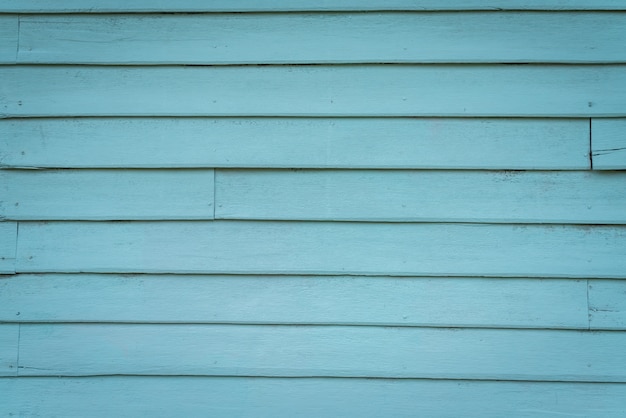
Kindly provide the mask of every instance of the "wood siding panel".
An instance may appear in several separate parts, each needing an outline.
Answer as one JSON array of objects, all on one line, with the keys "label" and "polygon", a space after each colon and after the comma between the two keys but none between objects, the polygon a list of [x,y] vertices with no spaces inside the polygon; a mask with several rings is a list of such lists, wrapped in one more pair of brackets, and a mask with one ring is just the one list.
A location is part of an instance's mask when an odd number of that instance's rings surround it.
[{"label": "wood siding panel", "polygon": [[0,15],[0,64],[13,64],[17,62],[18,40],[18,17],[15,15]]},{"label": "wood siding panel", "polygon": [[[18,369],[18,354],[19,336],[20,324],[0,324],[0,376],[16,376]],[[4,279],[0,279],[1,282]]]},{"label": "wood siding panel", "polygon": [[625,284],[618,281],[594,280],[589,283],[589,296],[590,324],[592,329],[611,329],[622,330],[626,329],[626,288]]},{"label": "wood siding panel", "polygon": [[240,14],[176,15],[135,15],[25,16],[20,20],[18,63],[160,64],[349,63],[489,63],[493,62],[524,63],[604,63],[626,62],[626,50],[620,46],[626,44],[626,14],[597,12],[585,13],[508,12],[495,14],[490,12],[464,13],[391,13]]},{"label": "wood siding panel", "polygon": [[[13,222],[2,221],[0,224],[0,274],[11,274],[15,273],[15,269],[17,240],[17,223]],[[2,206],[2,202],[0,202],[0,206]]]},{"label": "wood siding panel", "polygon": [[53,220],[66,219],[97,220],[170,219],[212,219],[214,212],[213,202],[214,192],[214,170],[5,170],[0,173],[0,189],[3,193],[4,205],[0,207],[0,216],[8,219],[25,220]]},{"label": "wood siding panel", "polygon": [[216,219],[335,220],[386,221],[399,222],[453,222],[626,224],[626,173],[482,171],[434,171],[284,170],[218,170],[216,177]]},{"label": "wood siding panel", "polygon": [[147,275],[19,275],[7,280],[0,280],[0,321],[17,322],[116,322],[296,324],[330,324],[477,327],[528,328],[567,328],[584,329],[588,328],[587,285],[585,280],[542,279],[422,278],[271,276],[191,276]]},{"label": "wood siding panel", "polygon": [[589,121],[585,119],[482,119],[338,118],[72,118],[68,119],[22,119],[0,120],[0,164],[11,167],[155,167],[302,167],[325,168],[406,168],[519,169],[589,169]]},{"label": "wood siding panel", "polygon": [[374,10],[489,10],[493,11],[506,10],[626,10],[626,5],[620,0],[468,0],[365,0],[276,0],[261,2],[254,0],[216,0],[200,3],[196,0],[180,0],[173,4],[165,0],[57,0],[52,4],[47,0],[25,0],[18,2],[3,0],[0,3],[0,12],[49,13],[67,13],[71,12],[86,13],[113,12],[196,12],[295,11],[334,11],[351,10],[355,11]]},{"label": "wood siding panel", "polygon": [[354,274],[420,276],[424,275],[546,277],[599,278],[626,278],[626,228],[619,226],[568,226],[457,224],[333,223],[321,222],[189,221],[185,222],[125,222],[103,223],[84,222],[20,223],[17,268],[18,272],[116,272],[262,274],[322,274],[331,275]]},{"label": "wood siding panel", "polygon": [[0,379],[0,392],[6,395],[4,402],[0,404],[0,414],[8,416],[60,416],[69,418],[127,416],[171,417],[234,416],[244,418],[317,418],[325,416],[376,418],[383,416],[402,418],[425,417],[456,418],[460,416],[492,418],[522,418],[584,415],[589,418],[622,418],[626,413],[623,401],[626,396],[626,384],[528,382],[502,382],[390,379],[256,378],[224,377],[219,378],[177,377],[126,377],[61,378],[24,378]]},{"label": "wood siding panel", "polygon": [[366,377],[433,378],[607,382],[625,382],[626,334],[621,332],[546,330],[450,329],[397,327],[210,325],[175,325],[21,324],[19,376],[65,376],[126,374],[135,375],[184,375]]},{"label": "wood siding panel", "polygon": [[626,65],[600,66],[542,65],[360,65],[332,66],[316,66],[158,67],[20,66],[0,67],[0,117],[52,116],[204,116],[453,116],[546,116],[557,117],[626,116]]},{"label": "wood siding panel", "polygon": [[610,119],[604,120],[594,119],[592,122],[592,150],[593,168],[597,170],[626,170],[626,119]]}]

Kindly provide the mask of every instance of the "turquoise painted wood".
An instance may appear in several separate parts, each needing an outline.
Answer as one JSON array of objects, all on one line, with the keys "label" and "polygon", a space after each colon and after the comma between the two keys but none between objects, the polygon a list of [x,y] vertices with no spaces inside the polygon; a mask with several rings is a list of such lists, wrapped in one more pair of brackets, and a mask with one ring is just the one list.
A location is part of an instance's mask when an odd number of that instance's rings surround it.
[{"label": "turquoise painted wood", "polygon": [[583,66],[561,65],[355,65],[337,66],[315,65],[307,66],[126,67],[56,66],[20,66],[0,67],[0,117],[59,116],[305,116],[545,116],[558,117],[626,116],[626,65],[591,65]]},{"label": "turquoise painted wood", "polygon": [[0,392],[6,394],[6,401],[0,404],[0,414],[49,417],[56,416],[83,418],[86,413],[89,417],[136,416],[167,417],[182,415],[186,417],[231,416],[254,418],[290,418],[294,416],[312,418],[325,416],[366,417],[377,418],[383,416],[412,418],[416,416],[455,418],[460,416],[494,418],[508,417],[515,418],[570,416],[582,415],[591,418],[622,418],[626,412],[623,401],[626,396],[626,384],[527,382],[502,382],[446,380],[310,378],[248,378],[228,377],[224,378],[172,377],[127,377],[58,378],[32,378],[0,379]]},{"label": "turquoise painted wood", "polygon": [[[183,378],[97,377],[51,379],[39,378],[0,380],[10,400],[2,411],[19,411],[26,416],[53,416],[81,417],[84,411],[93,411],[93,417],[148,415],[158,417],[166,417],[180,413],[190,417],[234,415],[244,417],[315,417],[332,415],[370,417],[385,415],[397,417],[432,416],[453,418],[460,415],[476,417],[548,417],[556,415],[570,415],[589,410],[584,416],[602,418],[621,417],[625,411],[619,400],[624,396],[624,384],[591,384],[451,381],[335,379]],[[175,398],[180,401],[172,405],[171,398]]]},{"label": "turquoise painted wood", "polygon": [[604,120],[592,119],[592,150],[593,168],[597,170],[622,170],[626,169],[626,136],[625,132],[626,126],[626,119],[610,119]]},{"label": "turquoise painted wood", "polygon": [[622,226],[587,226],[523,225],[314,222],[226,221],[136,222],[103,223],[83,222],[20,222],[16,271],[21,272],[101,272],[265,274],[287,274],[437,276],[485,276],[597,278],[626,278],[626,228]]},{"label": "turquoise painted wood", "polygon": [[401,222],[449,222],[626,224],[626,173],[494,171],[481,171],[303,170],[218,170],[216,174],[216,219],[335,220],[384,221]]},{"label": "turquoise painted wood", "polygon": [[214,219],[214,170],[178,170],[0,170],[0,188],[4,201],[0,208],[0,217],[17,220],[41,220],[78,219],[85,220],[184,219]]},{"label": "turquoise painted wood", "polygon": [[592,329],[605,329],[626,330],[626,286],[618,281],[594,280],[589,283],[589,293],[590,325]]},{"label": "turquoise painted wood", "polygon": [[[17,374],[18,358],[19,324],[6,324],[0,323],[0,376],[16,376]],[[1,282],[4,279],[0,279]]]},{"label": "turquoise painted wood", "polygon": [[406,327],[231,325],[54,324],[20,324],[19,376],[155,375],[351,377],[418,378],[609,382],[625,382],[626,333],[594,331],[420,328]]},{"label": "turquoise painted wood", "polygon": [[112,275],[75,274],[71,275],[46,274],[42,275],[18,275],[0,282],[0,322],[134,322],[167,323],[301,324],[461,327],[541,328],[587,329],[589,325],[587,305],[587,280],[544,279],[424,278],[286,276]]},{"label": "turquoise painted wood", "polygon": [[18,63],[163,64],[345,63],[451,63],[529,62],[550,63],[626,63],[626,52],[621,46],[626,44],[626,13],[589,12],[585,13],[543,12],[411,13],[320,13],[296,14],[292,13],[173,15],[80,15],[70,19],[65,15],[24,16],[20,19]]},{"label": "turquoise painted wood", "polygon": [[68,0],[56,1],[52,4],[46,0],[23,0],[18,3],[13,0],[1,0],[0,5],[0,12],[47,13],[64,13],[77,12],[81,13],[122,12],[216,12],[275,11],[302,11],[383,10],[489,10],[493,11],[508,10],[626,10],[626,5],[620,0],[468,0],[365,0],[275,0],[260,2],[253,0],[214,0],[210,2],[199,2],[195,0],[180,0],[173,4],[165,0],[109,0],[105,1],[85,0]]},{"label": "turquoise painted wood", "polygon": [[588,119],[412,118],[67,118],[54,119],[20,119],[0,120],[0,165],[8,167],[56,167],[65,168],[98,167],[172,168],[185,167],[260,167],[370,168],[533,169],[589,169],[589,123]]},{"label": "turquoise painted wood", "polygon": [[0,15],[0,64],[13,64],[17,62],[18,40],[18,17],[15,15]]},{"label": "turquoise painted wood", "polygon": [[15,259],[17,243],[17,232],[18,226],[16,222],[0,221],[0,274],[11,274],[15,273]]},{"label": "turquoise painted wood", "polygon": [[609,417],[626,415],[626,333],[623,302],[626,265],[625,181],[619,140],[626,116],[625,5],[622,0],[389,0],[196,1],[86,0],[0,2],[0,173],[0,336],[0,416],[323,416],[528,417],[566,415]]}]

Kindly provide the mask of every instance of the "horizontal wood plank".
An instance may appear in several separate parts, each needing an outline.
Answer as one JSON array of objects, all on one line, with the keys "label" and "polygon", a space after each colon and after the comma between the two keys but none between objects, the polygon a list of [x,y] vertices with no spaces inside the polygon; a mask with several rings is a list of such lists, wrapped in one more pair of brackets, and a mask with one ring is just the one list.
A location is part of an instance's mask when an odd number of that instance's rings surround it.
[{"label": "horizontal wood plank", "polygon": [[74,219],[91,220],[178,219],[212,219],[214,212],[213,202],[214,174],[213,170],[205,170],[5,170],[0,172],[0,189],[3,193],[3,202],[0,206],[0,216],[7,219],[22,220],[45,220]]},{"label": "horizontal wood plank", "polygon": [[352,10],[356,11],[377,10],[546,10],[626,10],[626,5],[620,0],[444,0],[340,0],[276,0],[261,2],[253,0],[214,0],[200,3],[196,0],[180,0],[173,4],[165,0],[99,0],[57,0],[52,4],[46,0],[25,0],[18,2],[7,0],[1,0],[0,5],[0,12],[47,13],[63,13],[76,12],[80,13],[125,12],[213,12],[278,11],[333,11]]},{"label": "horizontal wood plank", "polygon": [[136,375],[295,376],[342,377],[447,378],[470,379],[574,381],[597,382],[625,382],[626,332],[543,330],[452,329],[393,327],[213,325],[61,324],[21,324],[19,376],[66,376],[127,374]]},{"label": "horizontal wood plank", "polygon": [[69,118],[65,119],[20,119],[0,120],[0,164],[9,167],[136,167],[301,167],[324,168],[431,168],[500,169],[589,169],[589,121],[585,119],[548,119],[350,118]]},{"label": "horizontal wood plank", "polygon": [[527,382],[509,382],[390,379],[301,378],[195,377],[149,377],[125,376],[121,377],[60,378],[0,378],[0,392],[6,395],[6,400],[0,404],[0,414],[8,416],[60,416],[69,418],[127,416],[172,417],[236,416],[243,418],[318,418],[322,416],[333,416],[375,418],[382,416],[409,418],[423,416],[444,418],[471,417],[500,418],[504,416],[512,418],[567,416],[581,415],[590,418],[622,418],[626,412],[623,400],[626,396],[626,384]]},{"label": "horizontal wood plank", "polygon": [[17,258],[17,272],[116,272],[262,274],[314,274],[337,275],[354,274],[420,276],[473,276],[514,277],[626,278],[626,226],[491,225],[487,224],[408,224],[388,223],[232,221],[138,222],[21,222]]},{"label": "horizontal wood plank", "polygon": [[559,117],[626,116],[626,65],[590,65],[582,66],[560,65],[351,65],[333,66],[315,65],[311,66],[216,66],[158,67],[74,66],[0,66],[0,117],[89,116],[399,116],[536,116]]},{"label": "horizontal wood plank", "polygon": [[[16,376],[18,368],[18,352],[19,334],[20,324],[4,324],[0,323],[0,376]],[[0,278],[0,284],[5,279]]]},{"label": "horizontal wood plank", "polygon": [[626,170],[626,119],[610,119],[604,120],[592,119],[592,152],[593,168],[597,170]]},{"label": "horizontal wood plank", "polygon": [[626,51],[618,45],[626,45],[626,14],[598,12],[582,13],[545,12],[409,13],[331,13],[301,14],[291,13],[176,15],[135,15],[25,16],[20,19],[18,63],[155,64],[356,63],[521,63],[613,63],[626,62]]},{"label": "horizontal wood plank", "polygon": [[587,298],[587,283],[583,280],[544,279],[420,278],[278,276],[191,276],[147,275],[130,276],[108,275],[54,275],[18,275],[0,282],[0,321],[14,322],[126,322],[193,323],[304,324],[327,324],[480,327],[586,329],[588,325]]},{"label": "horizontal wood plank", "polygon": [[17,62],[18,42],[18,17],[15,15],[0,15],[0,64],[13,64]]},{"label": "horizontal wood plank", "polygon": [[626,173],[490,171],[431,171],[293,170],[218,170],[216,174],[216,219],[330,220],[388,221],[397,222],[458,222],[626,224]]},{"label": "horizontal wood plank", "polygon": [[622,330],[626,329],[626,286],[619,281],[595,280],[589,283],[589,295],[590,325],[592,329],[611,329]]},{"label": "horizontal wood plank", "polygon": [[17,231],[18,227],[16,222],[1,221],[0,224],[0,274],[11,274],[15,273],[15,262],[17,242]]}]

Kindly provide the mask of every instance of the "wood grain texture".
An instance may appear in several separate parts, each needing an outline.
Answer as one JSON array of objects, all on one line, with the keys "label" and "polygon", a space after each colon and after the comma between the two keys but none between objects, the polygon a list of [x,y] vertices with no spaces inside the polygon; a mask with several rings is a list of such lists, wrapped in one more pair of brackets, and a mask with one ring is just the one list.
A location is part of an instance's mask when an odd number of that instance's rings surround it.
[{"label": "wood grain texture", "polygon": [[626,62],[626,51],[619,46],[626,44],[626,14],[598,12],[581,13],[547,12],[407,13],[388,12],[384,13],[329,13],[301,14],[291,13],[176,15],[85,15],[71,17],[50,15],[21,17],[18,58],[19,63],[148,64],[363,63],[501,63],[613,63]]},{"label": "wood grain texture", "polygon": [[0,282],[0,322],[121,322],[283,324],[329,324],[475,327],[584,329],[588,328],[587,283],[583,280],[544,279],[420,278],[278,276],[256,276],[84,275],[18,275]]},{"label": "wood grain texture", "polygon": [[15,222],[2,221],[0,224],[0,274],[11,274],[15,273],[15,261],[17,242],[17,223]]},{"label": "wood grain texture", "polygon": [[539,116],[561,117],[626,116],[626,65],[545,65],[353,65],[333,66],[315,65],[309,66],[124,67],[108,66],[18,66],[0,67],[0,117],[57,116],[373,116]]},{"label": "wood grain texture", "polygon": [[594,331],[462,329],[395,327],[331,326],[185,325],[21,324],[19,376],[67,376],[127,374],[138,375],[288,376],[437,378],[606,382],[626,382],[626,353],[623,349],[626,339],[626,333]]},{"label": "wood grain texture", "polygon": [[590,325],[592,329],[609,329],[622,330],[626,329],[626,286],[618,281],[598,280],[594,280],[589,283],[589,293]]},{"label": "wood grain texture", "polygon": [[87,0],[57,0],[52,4],[46,0],[25,0],[18,2],[7,0],[1,0],[0,5],[0,12],[47,13],[64,13],[77,12],[81,13],[122,12],[233,12],[256,11],[333,11],[352,10],[356,11],[379,10],[555,10],[626,10],[624,3],[620,0],[468,0],[369,0],[365,1],[361,0],[276,0],[261,2],[253,0],[216,0],[200,3],[196,0],[180,0],[173,4],[165,0],[109,0],[105,1]]},{"label": "wood grain texture", "polygon": [[592,119],[592,150],[593,168],[597,170],[626,170],[626,119],[610,119],[604,120]]},{"label": "wood grain texture", "polygon": [[15,15],[0,15],[0,64],[13,64],[17,62],[18,40],[18,17]]},{"label": "wood grain texture", "polygon": [[0,172],[0,190],[3,194],[3,202],[0,202],[0,216],[7,219],[22,220],[45,220],[74,219],[89,220],[178,219],[212,219],[214,212],[213,202],[214,192],[214,170],[205,170],[5,170]]},{"label": "wood grain texture", "polygon": [[[4,324],[0,323],[0,376],[16,376],[18,368],[18,352],[19,334],[20,324]],[[5,279],[0,278],[0,284]]]},{"label": "wood grain texture", "polygon": [[66,119],[22,119],[0,120],[0,165],[11,167],[270,167],[358,168],[545,169],[589,169],[589,121],[585,119],[539,119],[357,118],[70,118]]},{"label": "wood grain texture", "polygon": [[394,223],[229,221],[138,222],[21,222],[17,258],[17,272],[116,272],[260,274],[389,275],[418,276],[456,276],[608,278],[626,278],[626,228],[619,226],[496,225],[480,224],[398,224]]},{"label": "wood grain texture", "polygon": [[493,171],[468,171],[292,170],[218,170],[216,174],[216,219],[336,220],[382,221],[401,222],[454,222],[626,224],[626,173]]},{"label": "wood grain texture", "polygon": [[382,416],[410,418],[417,416],[447,418],[468,417],[499,418],[503,417],[518,418],[566,416],[584,416],[590,418],[622,418],[626,412],[623,400],[626,396],[626,384],[527,382],[507,382],[392,379],[254,378],[228,377],[213,378],[183,377],[124,377],[58,378],[0,378],[0,392],[6,394],[6,400],[0,404],[0,414],[45,417],[61,416],[69,418],[127,416],[169,417],[174,416],[196,417],[289,418],[293,417],[314,418],[330,416],[378,418]]}]

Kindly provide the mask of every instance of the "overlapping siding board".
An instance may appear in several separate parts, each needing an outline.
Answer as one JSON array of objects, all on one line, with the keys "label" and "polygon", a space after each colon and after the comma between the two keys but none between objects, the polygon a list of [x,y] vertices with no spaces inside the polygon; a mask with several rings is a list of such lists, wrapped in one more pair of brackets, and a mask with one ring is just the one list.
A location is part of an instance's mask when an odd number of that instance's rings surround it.
[{"label": "overlapping siding board", "polygon": [[559,0],[226,1],[0,0],[0,416],[149,416],[284,417],[457,417],[626,416],[626,139],[626,7],[623,1]]}]

